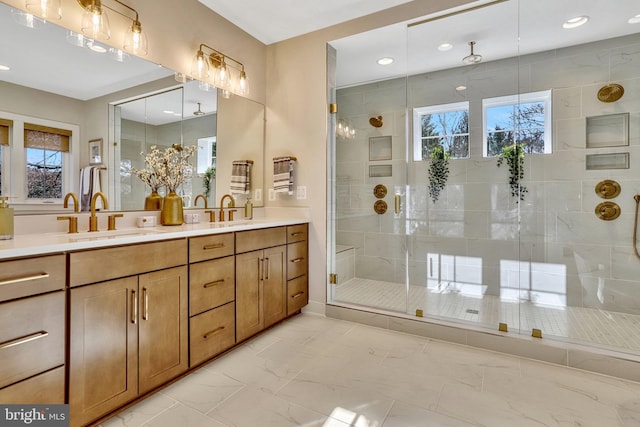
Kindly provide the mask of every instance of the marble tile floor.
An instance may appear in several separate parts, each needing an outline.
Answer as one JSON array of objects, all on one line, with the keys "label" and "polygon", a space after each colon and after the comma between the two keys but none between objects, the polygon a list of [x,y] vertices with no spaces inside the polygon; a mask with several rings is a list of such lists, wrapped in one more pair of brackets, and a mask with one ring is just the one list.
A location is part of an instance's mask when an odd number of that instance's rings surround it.
[{"label": "marble tile floor", "polygon": [[[472,288],[467,294],[463,285],[441,288],[410,285],[407,313],[415,313],[415,309],[422,309],[426,316],[434,316],[444,319],[453,319],[476,324],[496,330],[499,323],[507,323],[510,330],[530,331],[534,328],[541,329],[545,337],[567,338],[573,342],[592,344],[608,349],[639,354],[640,350],[640,315],[611,312],[596,309],[579,307],[564,307],[540,304],[512,299],[502,299],[497,296],[471,294],[477,290]],[[407,305],[404,284],[359,278],[354,278],[336,287],[335,296],[336,301],[373,307],[394,311],[404,312]]]},{"label": "marble tile floor", "polygon": [[134,406],[104,422],[103,427],[127,426],[172,427],[279,427],[294,426],[343,427],[348,426],[371,427],[460,426],[521,427],[534,426],[591,427],[640,426],[640,383],[628,381],[512,356],[309,314],[301,314],[285,321]]}]

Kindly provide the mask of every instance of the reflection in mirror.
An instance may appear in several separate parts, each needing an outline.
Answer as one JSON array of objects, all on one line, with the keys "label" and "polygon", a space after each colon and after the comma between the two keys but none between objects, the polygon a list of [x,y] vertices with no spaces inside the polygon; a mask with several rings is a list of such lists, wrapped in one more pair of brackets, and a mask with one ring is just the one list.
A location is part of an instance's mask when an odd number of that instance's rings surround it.
[{"label": "reflection in mirror", "polygon": [[[49,22],[32,28],[20,25],[12,18],[10,6],[0,2],[0,39],[11,43],[0,43],[0,65],[10,66],[10,71],[0,71],[0,112],[38,119],[40,124],[61,129],[74,128],[69,153],[69,171],[62,173],[66,182],[62,191],[80,192],[79,170],[89,164],[89,141],[102,139],[103,162],[107,169],[101,172],[103,192],[109,195],[109,210],[143,209],[145,187],[137,179],[121,177],[121,166],[126,174],[128,160],[134,166],[134,153],[141,162],[140,153],[147,149],[150,141],[160,144],[170,143],[199,144],[208,150],[206,162],[201,155],[190,187],[183,190],[187,206],[193,206],[193,196],[205,191],[202,184],[204,175],[214,158],[218,165],[230,165],[236,159],[212,152],[220,142],[216,91],[200,91],[198,81],[181,85],[173,79],[174,72],[134,56],[128,56],[124,62],[118,62],[113,55],[98,53],[85,44],[79,46],[68,43],[67,30]],[[257,133],[242,139],[242,143],[251,141],[254,164],[261,166],[252,172],[252,187],[254,191],[263,188],[262,172],[264,133],[263,126],[253,126],[254,118],[249,116],[235,118],[227,116],[242,131],[253,128]],[[11,152],[12,146],[0,145],[0,190],[3,195],[13,196],[15,185],[21,185],[14,175],[20,157]],[[62,197],[47,198],[16,204],[16,213],[59,212],[64,211]],[[172,108],[176,114],[173,122],[157,122],[149,115],[156,110],[169,119],[161,104],[165,98],[161,93],[172,94],[182,102]],[[209,205],[216,204],[216,196],[229,192],[229,178],[211,180]],[[264,118],[264,106],[234,95],[233,100],[257,108],[261,122]],[[142,103],[145,119],[136,118],[127,108]],[[229,129],[229,145],[237,144],[242,136]],[[118,120],[123,119],[123,127],[116,126],[115,104],[119,106]],[[153,133],[161,130],[160,139],[154,140]],[[21,135],[17,126],[13,135]],[[254,200],[258,206],[263,203],[259,200]],[[114,148],[114,142],[122,143]],[[200,111],[206,115],[193,114]]]}]

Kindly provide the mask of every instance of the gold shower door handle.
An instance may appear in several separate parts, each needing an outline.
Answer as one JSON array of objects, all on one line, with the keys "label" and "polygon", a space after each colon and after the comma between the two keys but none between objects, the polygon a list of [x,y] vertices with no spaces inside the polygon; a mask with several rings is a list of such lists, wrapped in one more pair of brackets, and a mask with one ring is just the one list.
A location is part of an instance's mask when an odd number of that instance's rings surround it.
[{"label": "gold shower door handle", "polygon": [[399,215],[400,214],[401,204],[401,195],[399,194],[395,194],[394,199],[394,211],[396,215]]}]

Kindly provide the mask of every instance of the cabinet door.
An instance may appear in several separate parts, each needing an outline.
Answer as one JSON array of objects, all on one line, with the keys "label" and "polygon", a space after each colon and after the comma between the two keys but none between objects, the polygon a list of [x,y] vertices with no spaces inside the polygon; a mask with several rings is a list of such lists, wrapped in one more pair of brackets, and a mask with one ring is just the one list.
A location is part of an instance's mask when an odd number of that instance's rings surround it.
[{"label": "cabinet door", "polygon": [[262,273],[262,250],[245,253],[240,255],[236,255],[236,341],[239,342],[257,333],[263,329],[264,321],[264,317],[262,312],[263,300],[261,277]]},{"label": "cabinet door", "polygon": [[137,357],[138,337],[137,313],[138,283],[137,277],[130,277],[72,289],[70,293],[70,344],[69,367],[69,396],[71,425],[84,425],[123,405],[137,396],[138,373],[138,361]]},{"label": "cabinet door", "polygon": [[263,259],[263,291],[264,323],[263,327],[267,327],[285,318],[287,313],[286,275],[285,271],[286,250],[286,246],[280,246],[264,250]]},{"label": "cabinet door", "polygon": [[145,274],[139,276],[139,386],[141,394],[146,392],[166,382],[184,372],[188,369],[188,314],[187,310],[188,290],[186,267],[179,267]]}]

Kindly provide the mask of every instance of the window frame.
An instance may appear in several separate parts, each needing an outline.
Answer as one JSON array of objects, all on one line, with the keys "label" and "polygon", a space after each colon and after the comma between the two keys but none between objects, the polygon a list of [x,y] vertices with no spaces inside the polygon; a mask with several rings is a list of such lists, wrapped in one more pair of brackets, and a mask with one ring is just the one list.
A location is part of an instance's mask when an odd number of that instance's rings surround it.
[{"label": "window frame", "polygon": [[[423,159],[422,154],[422,140],[421,117],[425,115],[467,110],[467,118],[470,120],[470,101],[462,101],[459,102],[435,105],[416,107],[413,108],[413,161],[428,161],[428,159]],[[467,133],[468,149],[468,155],[465,157],[451,157],[451,159],[469,159],[471,151],[471,142],[469,128]]]},{"label": "window frame", "polygon": [[[12,113],[0,111],[0,117],[11,120],[13,124],[9,131],[10,144],[4,148],[2,156],[8,155],[10,162],[4,157],[2,163],[4,178],[2,184],[3,194],[11,196],[10,203],[16,210],[49,210],[53,208],[62,208],[64,194],[75,190],[79,181],[78,174],[74,171],[79,170],[79,141],[80,127],[73,124]],[[63,197],[48,199],[27,199],[27,190],[26,149],[24,145],[24,123],[68,130],[72,133],[69,139],[69,151],[62,154],[62,191]]]},{"label": "window frame", "polygon": [[484,158],[491,158],[496,157],[500,154],[492,155],[488,155],[488,144],[487,139],[489,128],[487,121],[487,109],[493,107],[505,106],[510,105],[514,106],[520,104],[543,101],[544,103],[544,151],[541,153],[529,153],[532,154],[551,154],[553,150],[552,115],[552,89],[548,90],[495,97],[487,98],[482,98],[482,121],[483,125],[482,144],[482,152]]}]

